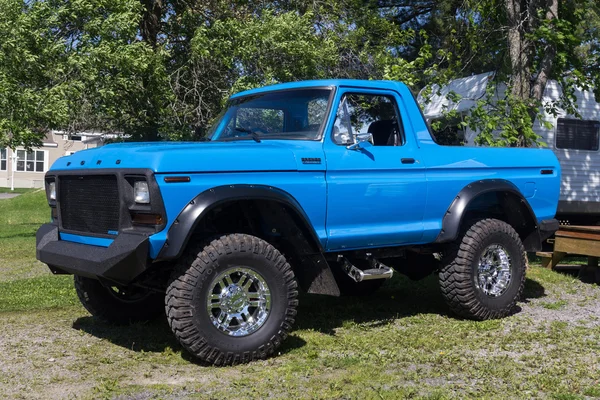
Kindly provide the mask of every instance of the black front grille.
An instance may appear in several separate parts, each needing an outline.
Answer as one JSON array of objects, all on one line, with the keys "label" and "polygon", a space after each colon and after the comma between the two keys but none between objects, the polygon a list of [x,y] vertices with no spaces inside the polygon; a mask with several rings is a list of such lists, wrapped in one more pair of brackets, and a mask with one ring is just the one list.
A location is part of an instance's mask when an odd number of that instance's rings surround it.
[{"label": "black front grille", "polygon": [[66,230],[103,234],[116,233],[119,228],[119,198],[117,177],[112,175],[85,175],[81,176],[63,176],[59,178],[59,200],[62,228]]}]

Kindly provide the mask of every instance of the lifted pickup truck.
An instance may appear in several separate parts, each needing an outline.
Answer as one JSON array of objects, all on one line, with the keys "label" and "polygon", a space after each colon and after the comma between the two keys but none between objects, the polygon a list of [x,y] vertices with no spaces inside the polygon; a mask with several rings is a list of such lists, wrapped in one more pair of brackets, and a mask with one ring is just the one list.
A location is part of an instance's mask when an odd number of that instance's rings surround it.
[{"label": "lifted pickup truck", "polygon": [[377,289],[395,270],[417,280],[437,272],[442,293],[452,311],[463,317],[477,319],[501,318],[509,314],[523,291],[527,251],[540,250],[541,242],[559,228],[555,216],[559,194],[560,166],[552,151],[537,149],[447,147],[436,144],[409,89],[400,82],[331,80],[282,84],[234,94],[203,143],[122,143],[80,152],[57,160],[44,178],[53,222],[43,225],[37,233],[37,258],[58,274],[73,274],[79,299],[94,316],[118,323],[151,318],[166,310],[168,322],[183,347],[202,360],[219,365],[246,362],[271,355],[291,331],[297,310],[299,288],[311,293],[338,295],[367,294]]}]

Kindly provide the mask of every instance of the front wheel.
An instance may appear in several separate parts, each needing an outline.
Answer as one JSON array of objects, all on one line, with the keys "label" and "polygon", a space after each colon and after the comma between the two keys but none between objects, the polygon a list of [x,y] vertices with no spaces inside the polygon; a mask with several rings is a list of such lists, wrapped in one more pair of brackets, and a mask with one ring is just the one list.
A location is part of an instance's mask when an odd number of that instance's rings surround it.
[{"label": "front wheel", "polygon": [[510,314],[520,297],[524,287],[527,262],[523,245],[516,231],[507,223],[494,219],[484,219],[475,223],[453,244],[449,246],[443,257],[439,278],[443,296],[452,310],[459,315],[467,318],[479,320],[501,318]]},{"label": "front wheel", "polygon": [[274,353],[292,328],[298,303],[297,284],[292,269],[280,252],[264,240],[246,234],[232,234],[213,241],[204,248],[192,249],[182,258],[172,276],[166,295],[166,311],[169,323],[178,340],[186,350],[199,359],[217,365],[230,365],[265,358]]}]

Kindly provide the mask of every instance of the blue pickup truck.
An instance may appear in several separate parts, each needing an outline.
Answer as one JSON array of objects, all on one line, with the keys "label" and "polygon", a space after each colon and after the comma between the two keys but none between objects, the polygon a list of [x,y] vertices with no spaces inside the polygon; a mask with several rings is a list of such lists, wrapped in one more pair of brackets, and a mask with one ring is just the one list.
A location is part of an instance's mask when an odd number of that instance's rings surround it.
[{"label": "blue pickup truck", "polygon": [[527,251],[535,251],[559,226],[554,217],[559,196],[560,166],[552,151],[540,149],[446,147],[437,145],[411,92],[403,83],[384,81],[328,80],[281,84],[234,94],[202,142],[121,143],[81,152],[57,160],[45,177],[47,198],[52,219],[37,231],[37,258],[57,274],[73,274],[79,299],[92,315],[117,323],[153,318],[166,310],[169,325],[184,348],[200,360],[219,365],[246,362],[273,354],[292,328],[298,306],[298,291],[338,296],[370,294],[396,271],[416,280],[436,273],[449,308],[461,317],[476,319],[500,318],[510,314],[524,289]]}]

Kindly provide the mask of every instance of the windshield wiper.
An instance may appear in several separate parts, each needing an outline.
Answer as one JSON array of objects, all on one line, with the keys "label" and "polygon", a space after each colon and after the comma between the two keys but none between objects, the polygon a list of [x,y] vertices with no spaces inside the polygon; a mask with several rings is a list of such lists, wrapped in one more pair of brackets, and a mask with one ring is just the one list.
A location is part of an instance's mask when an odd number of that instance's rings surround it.
[{"label": "windshield wiper", "polygon": [[261,142],[260,137],[260,135],[256,132],[252,130],[246,128],[236,127],[234,130],[245,133],[248,133],[252,138],[255,142],[259,143]]}]

